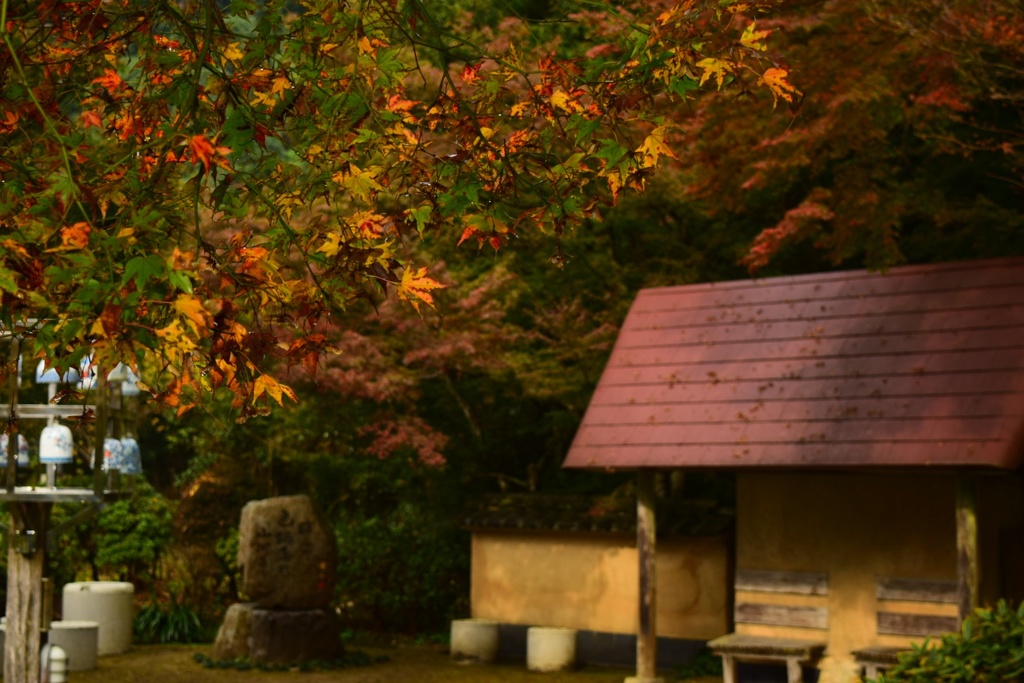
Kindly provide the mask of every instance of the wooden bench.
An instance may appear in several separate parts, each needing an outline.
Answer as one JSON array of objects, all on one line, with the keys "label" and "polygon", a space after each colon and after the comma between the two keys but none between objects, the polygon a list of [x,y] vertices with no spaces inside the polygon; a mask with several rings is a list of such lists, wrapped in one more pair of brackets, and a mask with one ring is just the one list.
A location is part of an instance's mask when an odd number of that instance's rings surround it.
[{"label": "wooden bench", "polygon": [[[959,630],[959,620],[957,616],[921,612],[919,605],[947,605],[950,612],[957,606],[957,587],[955,581],[942,580],[879,577],[876,582],[876,631],[881,636],[929,637]],[[853,656],[863,669],[864,678],[875,678],[882,671],[898,662],[898,655],[910,648],[896,646],[872,645],[852,652]]]},{"label": "wooden bench", "polygon": [[898,662],[898,655],[907,648],[881,646],[873,646],[853,651],[852,654],[857,662],[862,668],[862,676],[864,680],[875,678],[884,670]]},{"label": "wooden bench", "polygon": [[[734,610],[734,619],[737,624],[828,630],[828,607],[803,604],[788,604],[778,599],[778,595],[807,596],[828,596],[828,576],[823,573],[770,571],[762,570],[737,570],[735,584],[737,598]],[[825,638],[799,638],[733,633],[708,642],[708,646],[714,653],[722,658],[724,683],[736,683],[736,667],[739,662],[786,664],[788,683],[803,683],[802,666],[814,666],[824,653],[826,645]]]}]

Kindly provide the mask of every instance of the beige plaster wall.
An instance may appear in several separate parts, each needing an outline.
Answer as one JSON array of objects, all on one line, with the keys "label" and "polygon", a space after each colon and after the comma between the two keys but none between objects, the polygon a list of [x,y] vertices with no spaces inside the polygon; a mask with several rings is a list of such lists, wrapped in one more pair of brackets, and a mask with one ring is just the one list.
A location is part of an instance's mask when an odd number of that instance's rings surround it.
[{"label": "beige plaster wall", "polygon": [[[878,603],[875,584],[878,576],[956,580],[955,479],[952,475],[911,474],[895,475],[796,473],[742,473],[737,476],[737,568],[828,573],[828,597],[775,596],[767,600],[738,593],[737,598],[794,605],[826,606],[830,612],[828,631],[741,624],[736,630],[753,634],[798,637],[822,637],[828,641],[828,656],[822,664],[822,683],[853,680],[851,650],[873,644],[906,646],[912,639],[876,634],[876,612],[881,608],[888,611],[956,616],[955,605],[895,602]],[[979,521],[986,597],[993,596],[998,579],[996,562],[985,563],[986,548],[999,529],[1013,526],[1021,516],[1019,490],[998,481],[981,481],[979,487]]]},{"label": "beige plaster wall", "polygon": [[[638,571],[635,545],[626,538],[548,534],[478,533],[473,533],[472,550],[471,606],[473,616],[517,624],[555,626],[617,633],[636,633],[638,622]],[[658,541],[656,570],[658,598],[657,634],[675,638],[708,639],[727,633],[726,605],[728,596],[727,541],[723,538],[695,538],[682,540]]]}]

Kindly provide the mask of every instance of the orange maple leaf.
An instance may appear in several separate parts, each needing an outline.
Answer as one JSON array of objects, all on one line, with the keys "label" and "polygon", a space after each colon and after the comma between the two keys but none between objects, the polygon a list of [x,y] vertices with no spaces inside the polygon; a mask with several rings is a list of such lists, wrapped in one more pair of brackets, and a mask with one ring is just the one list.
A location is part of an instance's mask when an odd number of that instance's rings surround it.
[{"label": "orange maple leaf", "polygon": [[473,85],[480,81],[479,73],[482,64],[475,65],[467,65],[463,70],[461,74],[462,80],[468,85]]},{"label": "orange maple leaf", "polygon": [[89,242],[89,235],[91,232],[91,227],[87,222],[81,221],[69,226],[67,226],[61,229],[61,234],[62,246],[73,249],[83,249],[87,247]]},{"label": "orange maple leaf", "polygon": [[431,291],[446,286],[441,283],[425,275],[428,270],[424,267],[417,270],[412,268],[406,268],[403,274],[402,279],[397,288],[397,293],[400,299],[409,301],[418,312],[419,310],[419,302],[424,302],[433,308],[434,302]]},{"label": "orange maple leaf", "polygon": [[403,99],[400,94],[394,94],[389,100],[387,107],[388,111],[395,113],[407,112],[413,108],[417,103],[414,101]]},{"label": "orange maple leaf", "polygon": [[764,72],[761,78],[761,82],[767,86],[772,93],[775,105],[780,98],[789,103],[793,103],[794,97],[798,97],[802,94],[788,81],[789,72],[787,70],[778,68],[770,68]]},{"label": "orange maple leaf", "polygon": [[7,110],[4,114],[3,118],[0,122],[0,133],[9,133],[14,131],[19,120],[19,116],[17,112]]},{"label": "orange maple leaf", "polygon": [[111,94],[115,94],[118,91],[123,88],[124,83],[122,79],[116,71],[112,69],[106,69],[103,76],[95,78],[91,83],[100,85]]},{"label": "orange maple leaf", "polygon": [[217,165],[228,168],[227,160],[222,157],[232,151],[227,147],[217,147],[208,139],[203,135],[196,135],[191,137],[189,144],[189,148],[195,160],[203,164],[205,172],[209,172],[211,161]]},{"label": "orange maple leaf", "polygon": [[102,128],[102,120],[100,114],[94,111],[84,111],[81,116],[81,121],[83,128],[89,128],[91,127]]}]

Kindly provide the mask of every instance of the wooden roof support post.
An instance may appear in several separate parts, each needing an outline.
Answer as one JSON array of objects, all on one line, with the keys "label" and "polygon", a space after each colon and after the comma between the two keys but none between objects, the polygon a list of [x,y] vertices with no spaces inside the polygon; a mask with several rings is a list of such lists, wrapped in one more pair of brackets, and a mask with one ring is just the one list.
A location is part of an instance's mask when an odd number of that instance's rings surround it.
[{"label": "wooden roof support post", "polygon": [[642,469],[637,471],[637,522],[636,527],[639,576],[639,623],[637,637],[637,672],[635,677],[628,677],[625,683],[659,683],[663,680],[657,677],[656,580],[655,570],[656,550],[655,491],[655,471]]},{"label": "wooden roof support post", "polygon": [[978,535],[976,508],[976,481],[968,474],[960,474],[957,479],[956,506],[957,554],[958,614],[961,621],[969,616],[980,605]]},{"label": "wooden roof support post", "polygon": [[12,525],[8,534],[8,572],[6,612],[7,616],[3,670],[5,683],[35,683],[40,680],[41,631],[43,618],[43,595],[42,582],[45,564],[46,531],[52,504],[19,502],[13,504]]},{"label": "wooden roof support post", "polygon": [[[19,382],[19,376],[17,371],[20,352],[20,340],[12,334],[10,342],[10,349],[9,360],[14,370],[8,378],[9,412],[7,419],[7,425],[1,425],[0,430],[12,425],[16,417]],[[6,462],[6,470],[5,485],[7,492],[13,492],[16,485],[16,464],[18,455],[19,437],[12,432],[9,437],[7,451],[2,455]]]}]

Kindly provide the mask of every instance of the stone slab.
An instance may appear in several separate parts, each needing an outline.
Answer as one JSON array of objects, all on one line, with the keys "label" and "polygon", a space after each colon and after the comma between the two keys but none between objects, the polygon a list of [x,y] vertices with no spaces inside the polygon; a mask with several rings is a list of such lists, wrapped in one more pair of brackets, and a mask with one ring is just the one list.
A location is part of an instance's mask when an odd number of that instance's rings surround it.
[{"label": "stone slab", "polygon": [[319,513],[308,496],[300,495],[273,498],[250,502],[243,508],[239,530],[238,564],[242,575],[242,591],[258,608],[290,610],[327,608],[333,598],[336,576],[337,549],[333,531]]}]

